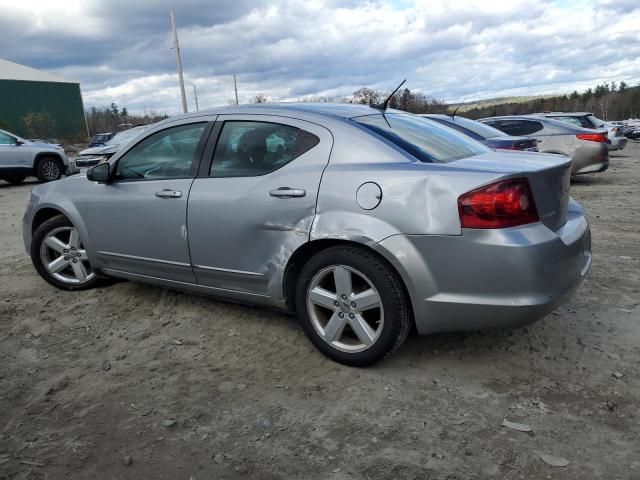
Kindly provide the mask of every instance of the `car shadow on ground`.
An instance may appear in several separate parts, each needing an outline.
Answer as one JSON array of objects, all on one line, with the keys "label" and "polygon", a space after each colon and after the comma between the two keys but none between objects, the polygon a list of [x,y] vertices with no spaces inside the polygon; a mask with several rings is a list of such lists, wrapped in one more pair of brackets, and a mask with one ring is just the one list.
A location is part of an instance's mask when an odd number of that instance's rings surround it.
[{"label": "car shadow on ground", "polygon": [[12,184],[3,180],[0,180],[0,189],[11,188],[18,188],[22,187],[26,185],[30,185],[32,186],[40,183],[39,182],[36,178],[28,178],[19,184]]}]

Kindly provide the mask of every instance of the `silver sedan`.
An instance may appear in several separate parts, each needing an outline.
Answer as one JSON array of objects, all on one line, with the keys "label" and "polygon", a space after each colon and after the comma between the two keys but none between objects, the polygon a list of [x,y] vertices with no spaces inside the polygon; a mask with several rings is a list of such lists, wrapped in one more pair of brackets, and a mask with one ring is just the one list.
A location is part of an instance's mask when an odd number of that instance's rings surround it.
[{"label": "silver sedan", "polygon": [[521,326],[539,319],[568,299],[582,281],[591,263],[590,231],[583,209],[569,197],[570,160],[566,157],[531,153],[496,152],[443,125],[403,112],[355,105],[269,104],[216,109],[178,116],[160,122],[120,150],[108,162],[95,166],[88,173],[33,188],[24,219],[24,241],[37,272],[49,283],[64,290],[80,290],[99,285],[107,277],[117,277],[295,312],[312,343],[337,362],[359,366],[371,364],[399,347],[413,327],[419,334]]}]

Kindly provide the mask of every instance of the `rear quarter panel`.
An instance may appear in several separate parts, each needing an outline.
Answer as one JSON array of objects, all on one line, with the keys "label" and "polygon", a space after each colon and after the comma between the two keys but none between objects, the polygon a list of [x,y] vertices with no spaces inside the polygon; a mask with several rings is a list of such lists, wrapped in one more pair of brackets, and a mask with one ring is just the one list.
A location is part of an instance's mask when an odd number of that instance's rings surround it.
[{"label": "rear quarter panel", "polygon": [[[474,168],[454,162],[442,164],[420,162],[373,136],[358,130],[341,129],[334,132],[334,146],[329,163],[323,175],[320,187],[315,218],[310,236],[311,240],[330,238],[349,240],[371,245],[391,235],[402,234],[460,235],[461,231],[458,213],[457,199],[461,194],[505,174]],[[366,182],[378,184],[383,194],[378,206],[370,210],[363,209],[357,202],[357,189]]]}]

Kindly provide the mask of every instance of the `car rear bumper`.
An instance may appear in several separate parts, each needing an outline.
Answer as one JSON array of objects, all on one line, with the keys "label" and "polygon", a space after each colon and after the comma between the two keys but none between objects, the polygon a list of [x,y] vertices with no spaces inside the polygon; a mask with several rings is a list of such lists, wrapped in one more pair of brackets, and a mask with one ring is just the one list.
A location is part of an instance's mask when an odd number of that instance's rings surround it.
[{"label": "car rear bumper", "polygon": [[584,141],[582,145],[575,150],[572,155],[572,175],[602,172],[608,169],[609,163],[608,147],[606,143],[602,142],[596,142]]},{"label": "car rear bumper", "polygon": [[608,148],[610,151],[621,150],[625,147],[628,141],[626,137],[622,136],[624,137],[613,137],[609,139],[610,143],[608,143]]},{"label": "car rear bumper", "polygon": [[589,226],[583,210],[576,202],[571,201],[566,224],[555,232],[540,223],[500,230],[463,230],[462,236],[391,236],[374,247],[394,264],[403,277],[411,298],[417,330],[422,334],[455,331],[469,331],[502,327],[511,328],[523,326],[538,320],[567,300],[582,282],[591,264],[591,243]]}]

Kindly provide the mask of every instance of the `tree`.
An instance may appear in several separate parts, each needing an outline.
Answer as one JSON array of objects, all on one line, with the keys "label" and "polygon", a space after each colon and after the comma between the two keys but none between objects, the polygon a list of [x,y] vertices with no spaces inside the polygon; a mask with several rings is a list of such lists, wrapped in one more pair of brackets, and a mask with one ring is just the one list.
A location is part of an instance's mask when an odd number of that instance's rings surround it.
[{"label": "tree", "polygon": [[372,89],[365,87],[356,90],[353,94],[353,103],[363,104],[367,104],[369,105],[379,103],[380,99],[380,93]]},{"label": "tree", "polygon": [[254,97],[253,102],[254,103],[258,104],[261,103],[266,103],[270,100],[268,98],[265,94],[261,93],[259,93]]},{"label": "tree", "polygon": [[626,82],[622,81],[621,81],[618,87],[618,92],[623,93],[627,90],[628,86]]},{"label": "tree", "polygon": [[55,130],[55,119],[45,112],[33,112],[23,116],[23,122],[25,127],[26,137],[45,139],[51,139]]}]

